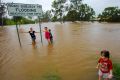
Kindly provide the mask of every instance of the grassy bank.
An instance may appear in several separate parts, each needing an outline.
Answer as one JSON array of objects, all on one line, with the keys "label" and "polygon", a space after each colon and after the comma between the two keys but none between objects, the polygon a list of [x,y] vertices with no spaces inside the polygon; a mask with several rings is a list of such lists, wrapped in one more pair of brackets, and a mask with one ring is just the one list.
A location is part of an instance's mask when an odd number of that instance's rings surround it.
[{"label": "grassy bank", "polygon": [[120,63],[118,64],[119,63],[114,63],[113,66],[113,72],[115,80],[120,80]]}]

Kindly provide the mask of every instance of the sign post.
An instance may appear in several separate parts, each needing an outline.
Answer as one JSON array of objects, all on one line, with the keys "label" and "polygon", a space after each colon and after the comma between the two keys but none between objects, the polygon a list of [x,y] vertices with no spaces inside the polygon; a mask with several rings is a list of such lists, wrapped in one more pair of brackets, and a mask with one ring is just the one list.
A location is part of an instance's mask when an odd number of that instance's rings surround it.
[{"label": "sign post", "polygon": [[[38,4],[29,4],[15,3],[7,3],[7,7],[9,16],[16,16],[14,17],[21,16],[37,16],[41,17],[42,15],[42,6]],[[20,47],[21,45],[20,37],[19,34],[18,29],[17,18],[16,21],[16,27],[19,41]],[[40,19],[39,21],[39,25],[41,38],[41,43],[42,41],[42,35],[41,28]]]},{"label": "sign post", "polygon": [[41,39],[41,43],[43,43],[42,38],[42,33],[41,26],[41,22],[40,17],[38,17],[39,19],[39,23],[40,33]]},{"label": "sign post", "polygon": [[16,27],[17,32],[18,36],[18,41],[19,39],[20,48],[22,46],[21,43],[20,37],[18,29],[18,26],[17,17],[15,17]]}]

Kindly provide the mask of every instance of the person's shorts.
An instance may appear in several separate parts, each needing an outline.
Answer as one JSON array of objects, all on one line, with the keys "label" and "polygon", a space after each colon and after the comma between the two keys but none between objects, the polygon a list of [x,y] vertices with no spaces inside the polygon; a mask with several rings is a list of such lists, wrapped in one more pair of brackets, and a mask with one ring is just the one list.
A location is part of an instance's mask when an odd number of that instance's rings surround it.
[{"label": "person's shorts", "polygon": [[32,37],[32,41],[35,41],[36,37]]},{"label": "person's shorts", "polygon": [[104,78],[109,78],[109,73],[104,73],[100,71],[102,70],[99,70],[98,73],[98,75]]},{"label": "person's shorts", "polygon": [[51,38],[48,36],[44,37],[48,40]]}]

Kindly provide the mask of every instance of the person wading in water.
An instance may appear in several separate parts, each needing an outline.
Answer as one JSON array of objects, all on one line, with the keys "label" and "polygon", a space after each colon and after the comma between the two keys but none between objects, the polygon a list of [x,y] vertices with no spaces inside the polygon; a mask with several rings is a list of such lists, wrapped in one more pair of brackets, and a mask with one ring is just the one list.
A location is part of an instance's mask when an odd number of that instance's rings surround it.
[{"label": "person wading in water", "polygon": [[36,33],[31,27],[29,33],[30,35],[32,40],[32,44],[35,45],[36,44],[36,40],[35,42],[36,38],[35,32]]},{"label": "person wading in water", "polygon": [[45,38],[48,42],[48,44],[51,44],[50,38],[50,34],[48,28],[46,26],[44,29],[45,34]]}]

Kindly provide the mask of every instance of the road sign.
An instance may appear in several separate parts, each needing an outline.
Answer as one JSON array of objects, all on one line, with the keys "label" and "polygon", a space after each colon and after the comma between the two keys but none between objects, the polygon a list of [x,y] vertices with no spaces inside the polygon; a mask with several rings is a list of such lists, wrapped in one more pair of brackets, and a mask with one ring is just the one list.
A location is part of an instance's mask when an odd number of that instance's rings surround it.
[{"label": "road sign", "polygon": [[43,11],[42,10],[42,6],[38,4],[29,4],[15,3],[7,3],[8,15],[11,16],[40,16],[41,18]]}]

